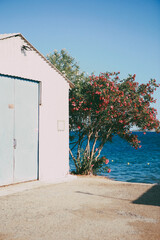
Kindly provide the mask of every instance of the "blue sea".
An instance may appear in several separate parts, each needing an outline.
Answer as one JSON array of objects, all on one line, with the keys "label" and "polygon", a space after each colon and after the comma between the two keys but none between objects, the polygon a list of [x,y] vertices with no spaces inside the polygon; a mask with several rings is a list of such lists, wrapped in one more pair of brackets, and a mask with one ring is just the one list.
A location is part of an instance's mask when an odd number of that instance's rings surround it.
[{"label": "blue sea", "polygon": [[[147,132],[145,136],[142,132],[135,132],[141,142],[142,148],[136,150],[129,145],[126,141],[117,136],[114,137],[112,143],[106,143],[102,151],[101,155],[109,159],[109,163],[108,165],[111,169],[111,173],[101,172],[99,175],[108,177],[113,180],[120,181],[130,182],[145,183],[156,183],[160,184],[160,134],[153,132]],[[71,171],[75,169],[73,161],[70,158],[70,169]]]}]

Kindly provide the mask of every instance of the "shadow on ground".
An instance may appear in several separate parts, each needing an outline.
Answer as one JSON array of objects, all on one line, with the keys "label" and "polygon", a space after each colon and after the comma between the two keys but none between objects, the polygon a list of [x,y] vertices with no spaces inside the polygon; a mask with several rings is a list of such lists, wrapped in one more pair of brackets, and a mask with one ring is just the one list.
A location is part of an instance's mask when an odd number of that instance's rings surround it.
[{"label": "shadow on ground", "polygon": [[151,205],[156,206],[160,206],[160,185],[158,184],[159,185],[155,185],[152,187],[146,192],[137,199],[132,202],[132,203],[136,204]]}]

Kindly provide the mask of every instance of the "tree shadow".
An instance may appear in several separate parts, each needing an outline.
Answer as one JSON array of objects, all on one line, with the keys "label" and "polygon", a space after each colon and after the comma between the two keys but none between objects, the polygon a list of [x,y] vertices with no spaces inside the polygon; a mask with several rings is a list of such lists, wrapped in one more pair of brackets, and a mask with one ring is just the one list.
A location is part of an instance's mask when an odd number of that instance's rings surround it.
[{"label": "tree shadow", "polygon": [[139,199],[134,200],[132,203],[136,204],[151,205],[156,206],[160,206],[160,185],[158,184],[156,185],[155,185],[152,187],[138,198]]}]

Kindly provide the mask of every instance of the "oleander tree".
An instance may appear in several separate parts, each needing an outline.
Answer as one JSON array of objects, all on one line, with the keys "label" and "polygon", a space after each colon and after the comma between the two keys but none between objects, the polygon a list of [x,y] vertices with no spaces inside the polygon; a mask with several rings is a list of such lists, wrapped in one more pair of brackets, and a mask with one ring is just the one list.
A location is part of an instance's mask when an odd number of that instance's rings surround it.
[{"label": "oleander tree", "polygon": [[47,59],[53,64],[69,79],[75,84],[75,88],[70,90],[69,107],[70,140],[70,154],[74,162],[77,174],[95,174],[102,170],[109,172],[112,170],[108,167],[109,160],[100,154],[104,146],[108,141],[112,141],[113,136],[117,135],[130,143],[130,145],[136,149],[141,147],[140,142],[137,135],[135,135],[129,130],[134,126],[145,133],[149,130],[155,130],[156,132],[160,132],[160,123],[156,118],[157,110],[150,105],[155,102],[152,95],[158,86],[155,79],[151,79],[147,84],[139,84],[135,80],[136,75],[129,75],[126,79],[122,80],[119,79],[119,73],[113,73],[107,72],[98,76],[93,75],[89,77],[84,72],[80,72],[80,68],[74,58],[63,48],[59,53],[56,49],[52,54],[47,54]]},{"label": "oleander tree", "polygon": [[155,79],[151,79],[147,84],[139,84],[135,80],[136,75],[129,75],[126,79],[122,80],[119,79],[119,73],[111,73],[107,72],[98,76],[93,75],[83,81],[75,80],[75,88],[70,90],[69,107],[69,116],[70,130],[73,132],[70,135],[70,154],[74,162],[76,170],[75,173],[80,174],[95,174],[100,170],[111,172],[111,170],[108,166],[109,161],[105,156],[101,156],[101,152],[104,146],[108,141],[112,141],[113,136],[117,135],[129,142],[131,146],[137,149],[141,147],[140,142],[137,135],[135,135],[129,130],[134,126],[138,127],[138,129],[144,131],[144,135],[149,130],[154,130],[159,133],[160,129],[160,123],[156,118],[157,110],[150,105],[155,101],[152,96],[153,93],[159,85],[157,84]]}]

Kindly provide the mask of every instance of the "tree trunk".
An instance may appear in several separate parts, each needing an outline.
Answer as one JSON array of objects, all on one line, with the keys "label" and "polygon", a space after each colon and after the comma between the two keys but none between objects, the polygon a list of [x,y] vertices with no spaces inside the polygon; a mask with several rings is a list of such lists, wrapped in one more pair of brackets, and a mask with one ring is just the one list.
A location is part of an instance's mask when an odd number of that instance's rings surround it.
[{"label": "tree trunk", "polygon": [[92,135],[92,131],[90,134],[89,132],[87,144],[84,152],[85,152],[88,157],[90,153],[90,139]]},{"label": "tree trunk", "polygon": [[92,160],[95,153],[94,151],[96,143],[98,139],[98,132],[96,132],[95,135],[94,143],[93,144],[91,152],[91,160]]}]

